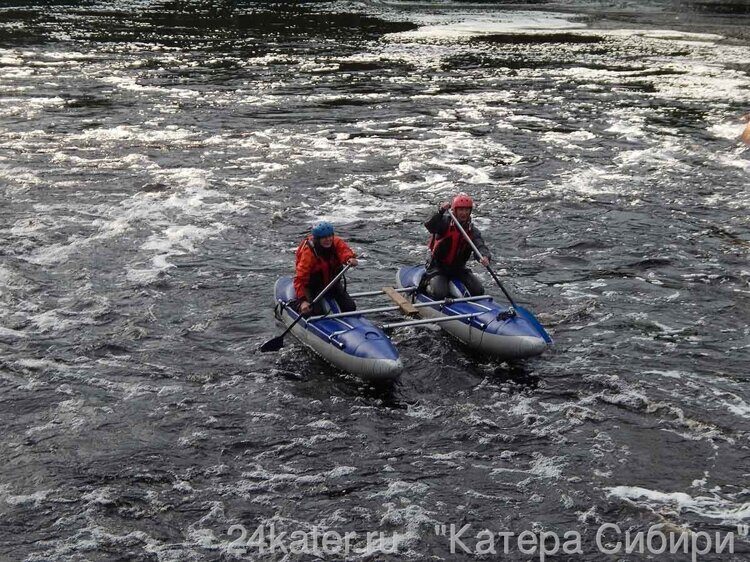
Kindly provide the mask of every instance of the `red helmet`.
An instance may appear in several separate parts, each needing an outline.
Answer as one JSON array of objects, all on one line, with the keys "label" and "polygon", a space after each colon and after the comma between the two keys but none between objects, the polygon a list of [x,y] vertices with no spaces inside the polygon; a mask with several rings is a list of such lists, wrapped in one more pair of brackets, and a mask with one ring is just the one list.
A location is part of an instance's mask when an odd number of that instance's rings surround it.
[{"label": "red helmet", "polygon": [[464,193],[460,193],[456,196],[455,196],[452,202],[452,209],[465,208],[473,208],[473,200],[468,194]]}]

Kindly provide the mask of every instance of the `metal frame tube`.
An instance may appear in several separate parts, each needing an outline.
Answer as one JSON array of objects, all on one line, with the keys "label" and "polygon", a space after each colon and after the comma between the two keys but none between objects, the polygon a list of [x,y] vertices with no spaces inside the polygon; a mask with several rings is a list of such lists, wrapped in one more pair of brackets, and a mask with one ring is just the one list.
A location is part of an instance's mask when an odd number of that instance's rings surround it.
[{"label": "metal frame tube", "polygon": [[[464,302],[471,302],[481,300],[492,300],[492,297],[487,295],[479,295],[477,296],[467,297],[451,299],[447,299],[442,301],[438,301],[419,303],[413,303],[413,306],[417,308],[424,307],[450,305],[450,304]],[[477,306],[483,306],[481,305],[477,303]]]},{"label": "metal frame tube", "polygon": [[451,316],[440,318],[431,318],[395,323],[383,324],[381,328],[385,330],[391,329],[399,327],[404,327],[417,325],[430,324],[470,318],[484,314],[486,312],[480,312],[478,313],[464,314]]},{"label": "metal frame tube", "polygon": [[359,310],[334,314],[313,316],[307,319],[308,323],[318,320],[327,319],[334,319],[359,315],[362,315],[370,313],[375,313],[393,311],[398,310],[399,306],[389,306],[387,307],[383,307]]},{"label": "metal frame tube", "polygon": [[[384,294],[385,291],[380,290],[376,291],[372,291],[356,293],[351,293],[349,296],[353,298],[358,297],[364,297],[375,296],[379,295]],[[415,291],[418,288],[415,286],[409,287],[404,288],[396,289],[395,288],[396,292],[402,293],[406,293]]]},{"label": "metal frame tube", "polygon": [[[401,307],[395,306],[387,306],[385,307],[380,307],[326,315],[313,316],[306,319],[307,323],[325,319],[334,319],[373,313],[389,312],[398,310]],[[455,299],[451,299],[449,303],[471,302],[474,301],[487,299],[492,300],[492,297],[485,295],[469,297]],[[426,303],[414,303],[413,307],[418,308],[437,306],[443,306],[449,304],[445,301],[437,301]],[[478,303],[477,306],[483,306]]]}]

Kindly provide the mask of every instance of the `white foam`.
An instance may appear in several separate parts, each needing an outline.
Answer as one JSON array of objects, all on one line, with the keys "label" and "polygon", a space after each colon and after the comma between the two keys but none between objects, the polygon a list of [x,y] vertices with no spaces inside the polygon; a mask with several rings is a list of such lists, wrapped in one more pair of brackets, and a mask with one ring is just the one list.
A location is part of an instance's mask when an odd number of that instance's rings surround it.
[{"label": "white foam", "polygon": [[730,411],[740,417],[746,418],[750,418],[750,405],[743,398],[736,394],[726,391],[721,391],[717,389],[713,389],[715,395],[721,398],[729,396],[732,401],[720,400],[722,405]]},{"label": "white foam", "polygon": [[[146,86],[139,84],[136,77],[130,76],[106,76],[99,79],[102,83],[112,85],[123,90],[137,92],[157,92],[163,95],[168,94],[170,90],[170,88],[155,86]],[[197,91],[193,93],[197,96]]]},{"label": "white foam", "polygon": [[534,413],[534,409],[532,407],[533,400],[526,396],[519,396],[517,403],[512,406],[507,412],[513,415],[524,416]]},{"label": "white foam", "polygon": [[568,149],[581,149],[583,148],[574,142],[589,141],[597,138],[594,134],[588,131],[581,130],[568,133],[564,133],[549,131],[545,133],[541,136],[541,140],[548,143]]},{"label": "white foam", "polygon": [[336,424],[329,420],[321,419],[310,423],[306,426],[319,429],[334,430],[338,430],[340,428]]},{"label": "white foam", "polygon": [[68,318],[64,317],[62,311],[56,310],[52,310],[30,316],[30,319],[41,333],[56,332],[66,331],[82,324],[93,323],[93,320],[78,317]]},{"label": "white foam", "polygon": [[402,496],[406,495],[411,496],[415,495],[420,496],[425,494],[429,488],[425,483],[418,482],[392,481],[394,482],[389,482],[387,490],[374,493],[368,495],[368,499],[372,499],[380,497],[388,498],[390,499],[397,496]]},{"label": "white foam", "polygon": [[69,142],[89,143],[114,142],[133,141],[141,143],[174,144],[194,138],[196,134],[184,129],[167,127],[156,129],[149,129],[134,125],[121,125],[116,127],[106,128],[92,128],[75,135],[71,135]]},{"label": "white foam", "polygon": [[[301,474],[293,472],[272,472],[260,465],[255,465],[252,471],[243,473],[242,477],[248,479],[236,487],[239,492],[253,496],[260,491],[270,490],[279,484],[295,484],[301,486],[306,486],[344,477],[357,472],[358,468],[350,466],[337,466],[329,470],[315,473]],[[315,442],[328,441],[339,438],[341,434],[333,434],[330,439],[323,436],[314,436],[319,438],[311,440]],[[284,450],[293,448],[300,443],[294,443],[290,446],[284,447]]]},{"label": "white foam", "polygon": [[[552,191],[571,192],[586,195],[615,194],[628,189],[632,182],[630,176],[613,172],[607,169],[596,166],[591,166],[568,171],[564,173],[562,181],[558,182],[551,180],[547,183]],[[597,295],[589,295],[594,297]]]},{"label": "white foam", "polygon": [[627,120],[618,121],[612,124],[606,131],[623,136],[628,140],[635,140],[644,137],[646,133],[643,129],[640,118],[635,122]]},{"label": "white foam", "polygon": [[[19,194],[27,191],[32,188],[40,186],[46,185],[44,178],[30,170],[21,168],[13,167],[6,165],[0,165],[0,178],[7,183],[6,192],[10,196]],[[27,218],[24,222],[30,222]]]},{"label": "white foam", "polygon": [[533,33],[540,31],[582,29],[585,25],[570,21],[572,16],[550,12],[540,12],[510,11],[501,13],[485,14],[469,13],[459,14],[424,16],[420,18],[422,23],[430,23],[415,30],[396,33],[386,35],[385,39],[391,41],[447,40],[461,40],[479,36],[522,31]]},{"label": "white foam", "polygon": [[706,33],[689,32],[676,30],[662,29],[622,29],[607,32],[611,35],[630,36],[640,36],[645,38],[675,41],[681,40],[695,44],[719,41],[725,38],[721,35]]},{"label": "white foam", "polygon": [[563,457],[547,457],[538,452],[533,453],[534,459],[531,464],[529,473],[542,478],[559,479],[562,474],[562,468],[564,465],[562,461]]},{"label": "white foam", "polygon": [[178,444],[182,447],[192,447],[197,445],[202,442],[206,441],[210,438],[208,432],[204,431],[194,431],[188,435],[181,436],[178,440]]},{"label": "white foam", "polygon": [[707,131],[717,137],[732,140],[738,140],[742,134],[746,126],[745,122],[738,121],[734,122],[726,122],[718,123],[707,128]]},{"label": "white foam", "polygon": [[171,226],[159,233],[153,235],[140,247],[145,250],[155,250],[160,254],[154,258],[154,263],[158,262],[165,267],[170,267],[172,266],[164,261],[167,257],[181,254],[194,252],[196,243],[222,232],[227,226],[220,223],[215,223],[208,227],[201,227],[190,225]]},{"label": "white foam", "polygon": [[444,408],[434,406],[430,406],[423,404],[407,404],[406,415],[413,418],[429,420],[434,419],[440,416]]},{"label": "white foam", "polygon": [[562,469],[564,465],[563,461],[563,457],[547,457],[536,451],[533,455],[533,459],[530,463],[528,469],[524,470],[519,468],[509,468],[501,467],[495,468],[490,472],[490,476],[496,476],[505,473],[512,472],[524,474],[540,478],[551,479],[559,479],[562,475]]},{"label": "white foam", "polygon": [[24,283],[23,279],[14,271],[5,265],[0,263],[0,289],[5,289],[12,288],[20,286]]},{"label": "white foam", "polygon": [[693,374],[685,371],[675,370],[649,370],[642,373],[645,374],[652,374],[664,377],[676,379],[683,379]]},{"label": "white foam", "polygon": [[160,263],[151,269],[147,268],[128,268],[126,272],[126,277],[129,282],[137,286],[148,286],[160,280],[168,267],[168,264]]},{"label": "white foam", "polygon": [[[747,173],[750,173],[750,160],[742,157],[746,149],[744,146],[737,151],[726,153],[722,153],[716,156],[717,161],[728,168],[733,168],[742,170]],[[727,203],[729,203],[737,197],[744,197],[744,201],[736,201],[743,204],[739,207],[747,207],[748,199],[748,190],[744,190],[744,194],[729,194]]]},{"label": "white foam", "polygon": [[89,53],[77,51],[73,51],[59,50],[61,51],[49,52],[44,52],[44,59],[50,59],[54,61],[60,61],[71,62],[97,60],[101,58],[101,54],[97,52],[93,53],[89,52]]},{"label": "white foam", "polygon": [[382,540],[378,539],[369,545],[371,549],[361,555],[366,559],[378,552],[391,552],[404,549],[413,544],[417,544],[422,534],[422,529],[429,533],[437,522],[431,516],[431,512],[416,504],[411,504],[401,508],[392,502],[385,505],[387,512],[380,518],[379,526],[393,526],[407,529],[405,533],[394,532],[393,535],[385,535]]},{"label": "white foam", "polygon": [[[123,200],[119,206],[103,205],[83,209],[80,205],[75,208],[76,213],[86,212],[79,220],[99,229],[89,237],[71,237],[67,243],[58,243],[35,249],[26,259],[40,265],[53,265],[68,260],[73,253],[84,250],[99,242],[124,235],[136,227],[150,227],[152,232],[141,245],[141,249],[154,253],[147,268],[140,264],[126,265],[127,277],[131,282],[146,285],[158,279],[173,265],[169,259],[175,256],[197,252],[200,243],[223,232],[228,226],[214,219],[224,220],[227,214],[240,212],[249,205],[245,200],[229,201],[229,195],[208,188],[213,174],[208,170],[189,168],[161,169],[141,154],[130,154],[114,165],[138,166],[140,170],[148,169],[155,181],[166,186],[161,192],[139,192]],[[119,133],[130,135],[129,129],[118,128]],[[57,320],[41,318],[41,321],[55,322]],[[70,220],[77,221],[79,215],[73,215]],[[90,215],[102,217],[91,221]],[[46,210],[50,212],[56,209],[42,209],[38,206],[39,211]]]},{"label": "white foam", "polygon": [[465,458],[467,454],[465,451],[459,450],[455,450],[448,453],[435,453],[426,455],[426,457],[432,459],[440,461],[446,461],[461,460]]},{"label": "white foam", "polygon": [[332,469],[326,473],[326,477],[330,479],[335,479],[352,474],[357,473],[357,468],[350,466],[340,466]]},{"label": "white foam", "polygon": [[14,506],[32,505],[37,506],[46,501],[49,495],[56,491],[50,489],[37,491],[30,494],[20,495],[13,495],[9,493],[10,488],[7,484],[0,486],[0,497],[6,504]]},{"label": "white foam", "polygon": [[54,361],[45,359],[22,358],[15,361],[15,365],[26,368],[35,370],[39,370],[49,368],[55,369],[60,365]]},{"label": "white foam", "polygon": [[97,488],[85,493],[80,498],[89,504],[104,506],[108,506],[115,503],[116,492],[110,487],[106,486],[102,488]]},{"label": "white foam", "polygon": [[0,49],[0,64],[7,67],[12,66],[20,66],[24,64],[24,59],[17,54],[12,51],[4,49]]},{"label": "white foam", "polygon": [[702,64],[695,61],[690,61],[676,67],[683,73],[664,76],[654,83],[659,96],[674,99],[682,99],[747,103],[747,98],[746,92],[750,86],[750,80],[744,73],[727,69],[725,65],[720,62]]},{"label": "white foam", "polygon": [[684,512],[690,512],[711,519],[718,519],[724,522],[738,522],[750,517],[750,503],[737,504],[717,496],[710,497],[706,496],[693,497],[688,494],[681,492],[665,493],[640,487],[618,486],[610,488],[605,488],[608,492],[608,496],[646,505],[646,507],[662,510],[666,507],[672,507],[677,514]]},{"label": "white foam", "polygon": [[12,329],[0,326],[0,339],[22,339],[30,337],[26,334],[17,330]]},{"label": "white foam", "polygon": [[11,67],[3,69],[3,74],[2,78],[5,80],[12,79],[26,78],[31,77],[35,75],[37,71],[32,68],[25,68]]},{"label": "white foam", "polygon": [[690,169],[688,165],[682,162],[671,154],[677,148],[672,145],[667,144],[660,146],[637,150],[623,151],[615,156],[614,161],[622,167],[641,166],[650,164],[662,170],[678,170],[687,171]]}]

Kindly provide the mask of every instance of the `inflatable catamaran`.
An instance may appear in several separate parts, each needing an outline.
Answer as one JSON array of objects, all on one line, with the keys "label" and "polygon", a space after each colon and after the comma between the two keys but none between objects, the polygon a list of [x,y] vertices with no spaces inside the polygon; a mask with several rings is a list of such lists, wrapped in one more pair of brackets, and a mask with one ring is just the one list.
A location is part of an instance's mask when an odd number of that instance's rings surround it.
[{"label": "inflatable catamaran", "polygon": [[388,380],[396,378],[402,370],[402,365],[398,351],[385,333],[366,318],[365,314],[373,311],[357,311],[341,314],[333,298],[324,298],[324,306],[329,312],[325,315],[303,318],[290,304],[296,297],[292,277],[282,277],[275,283],[275,317],[288,327],[297,322],[291,329],[292,334],[324,359],[336,367],[370,380]]},{"label": "inflatable catamaran", "polygon": [[[513,307],[500,305],[490,295],[471,296],[461,282],[455,279],[448,283],[452,297],[441,301],[434,300],[424,292],[414,291],[410,293],[419,316],[429,322],[439,320],[441,328],[472,349],[506,360],[521,359],[541,354],[552,343],[552,339],[533,315],[525,309],[517,305]],[[425,272],[424,266],[399,268],[396,276],[397,286],[401,288],[419,287],[421,279]]]},{"label": "inflatable catamaran", "polygon": [[[403,368],[398,352],[386,332],[403,327],[435,324],[474,350],[505,360],[528,358],[543,353],[552,343],[552,339],[531,312],[517,305],[513,308],[499,304],[490,295],[470,296],[458,280],[450,282],[451,298],[436,301],[418,289],[426,268],[422,266],[400,268],[396,274],[397,288],[388,287],[381,290],[351,294],[354,299],[384,295],[394,301],[393,305],[341,313],[333,299],[325,299],[326,314],[307,318],[301,317],[290,304],[295,297],[293,283],[290,277],[281,277],[275,284],[276,318],[289,327],[294,336],[335,367],[370,380],[388,380],[396,378]],[[418,319],[376,325],[365,316],[389,312],[400,312]]]},{"label": "inflatable catamaran", "polygon": [[[403,367],[398,352],[386,332],[398,328],[430,324],[436,324],[472,349],[506,360],[527,358],[541,354],[552,344],[552,339],[531,312],[516,304],[490,266],[484,265],[509,301],[509,305],[500,305],[489,295],[471,296],[458,279],[452,279],[449,284],[451,297],[441,300],[432,299],[423,289],[424,266],[401,267],[396,274],[396,288],[388,287],[381,290],[350,294],[353,299],[386,295],[393,301],[393,305],[341,313],[334,299],[326,297],[326,293],[351,266],[347,265],[312,302],[323,301],[325,314],[305,318],[292,305],[296,296],[291,277],[282,277],[276,282],[274,292],[276,318],[287,326],[287,331],[262,345],[261,351],[276,351],[283,345],[283,336],[289,332],[334,366],[370,380],[389,380],[397,377]],[[365,315],[392,312],[396,311],[418,319],[375,325]],[[450,211],[448,211],[478,259],[482,255]]]}]

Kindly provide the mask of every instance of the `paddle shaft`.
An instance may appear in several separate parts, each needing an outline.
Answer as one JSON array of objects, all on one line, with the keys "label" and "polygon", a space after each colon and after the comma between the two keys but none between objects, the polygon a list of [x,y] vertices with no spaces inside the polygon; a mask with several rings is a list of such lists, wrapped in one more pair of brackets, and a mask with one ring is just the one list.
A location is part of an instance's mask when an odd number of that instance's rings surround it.
[{"label": "paddle shaft", "polygon": [[[313,299],[311,303],[311,307],[315,305],[318,301],[324,297],[326,293],[330,290],[346,272],[346,271],[352,267],[348,263],[332,280],[329,284],[325,286],[321,292]],[[289,332],[291,329],[303,316],[301,313],[296,320],[289,326],[282,336]]]},{"label": "paddle shaft", "polygon": [[[301,313],[281,335],[270,340],[261,346],[261,351],[277,351],[283,344],[283,339],[286,334],[290,332],[295,325],[304,317]],[[338,281],[346,272],[352,266],[348,263],[313,300],[311,305],[315,305]]]},{"label": "paddle shaft", "polygon": [[[451,210],[447,209],[449,215],[465,239],[472,249],[477,259],[481,261],[482,257],[483,257],[476,246],[462,226]],[[516,304],[489,264],[485,266],[514,309],[516,308]]]}]

